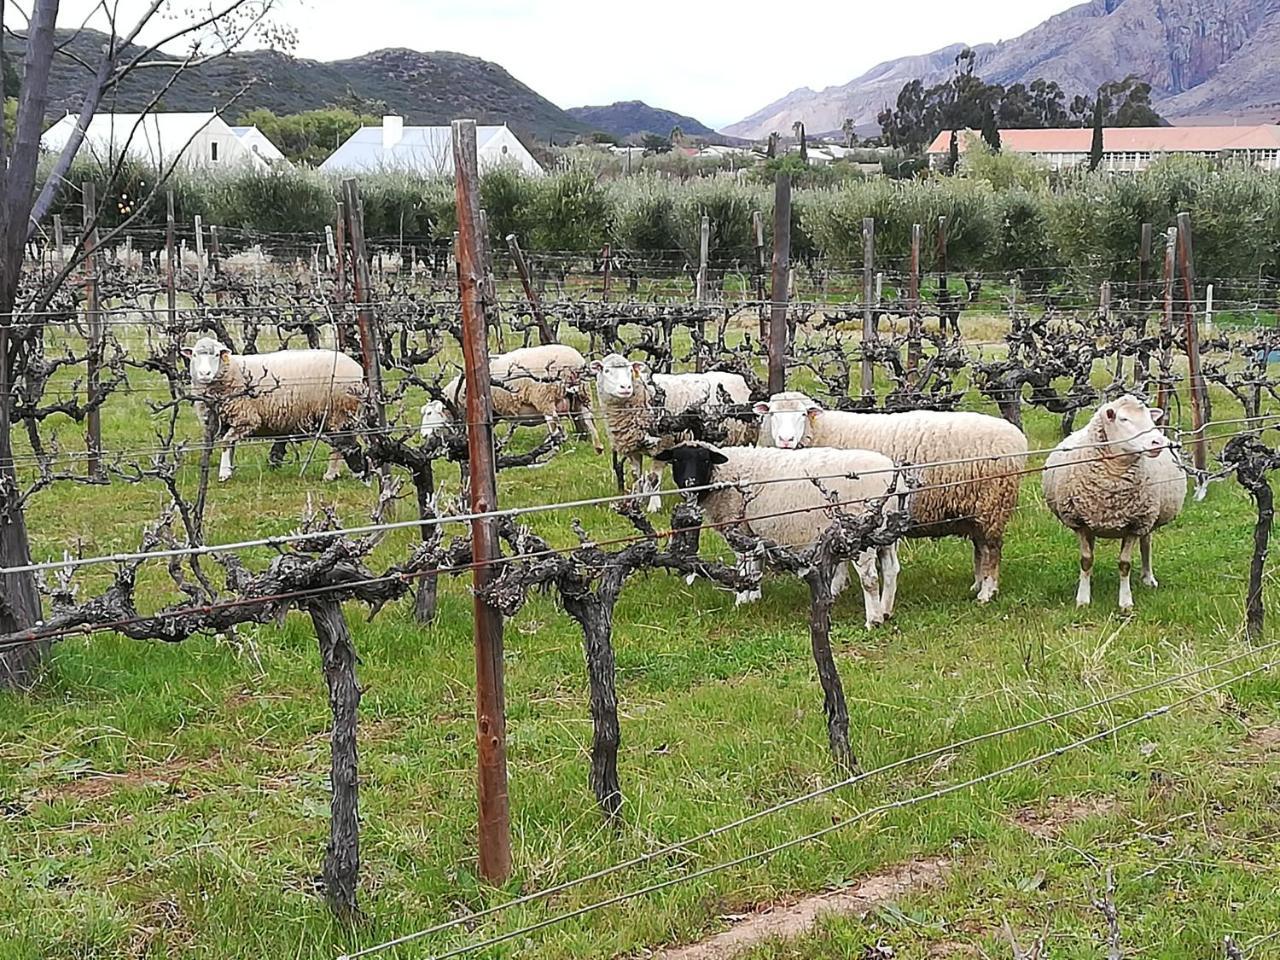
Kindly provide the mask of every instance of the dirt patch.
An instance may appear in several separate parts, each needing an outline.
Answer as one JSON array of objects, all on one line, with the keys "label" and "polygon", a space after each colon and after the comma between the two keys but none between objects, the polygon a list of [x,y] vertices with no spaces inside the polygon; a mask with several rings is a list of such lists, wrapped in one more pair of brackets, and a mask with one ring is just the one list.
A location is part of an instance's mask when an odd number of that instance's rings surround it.
[{"label": "dirt patch", "polygon": [[950,862],[943,858],[927,858],[900,865],[882,873],[870,875],[854,885],[837,891],[816,895],[789,905],[773,907],[742,920],[727,930],[694,944],[666,949],[653,955],[654,960],[726,960],[764,941],[795,939],[809,932],[822,916],[834,914],[863,917],[878,907],[907,893],[936,886],[943,881],[950,867]]},{"label": "dirt patch", "polygon": [[195,796],[197,792],[190,778],[197,773],[204,774],[218,766],[221,760],[219,753],[197,761],[182,759],[167,761],[139,770],[116,773],[93,771],[59,782],[42,784],[37,791],[38,798],[47,802],[59,799],[90,801],[101,799],[123,789],[160,786],[187,797]]},{"label": "dirt patch", "polygon": [[1015,822],[1026,831],[1041,839],[1049,840],[1056,839],[1068,826],[1086,819],[1091,816],[1108,814],[1116,809],[1116,801],[1108,796],[1088,798],[1050,798],[1046,809],[1024,808],[1014,815]]},{"label": "dirt patch", "polygon": [[950,940],[944,940],[928,944],[925,950],[925,957],[932,958],[975,957],[980,955],[978,949],[971,944]]},{"label": "dirt patch", "polygon": [[1272,725],[1259,728],[1251,731],[1244,741],[1245,748],[1265,754],[1280,753],[1280,725]]}]

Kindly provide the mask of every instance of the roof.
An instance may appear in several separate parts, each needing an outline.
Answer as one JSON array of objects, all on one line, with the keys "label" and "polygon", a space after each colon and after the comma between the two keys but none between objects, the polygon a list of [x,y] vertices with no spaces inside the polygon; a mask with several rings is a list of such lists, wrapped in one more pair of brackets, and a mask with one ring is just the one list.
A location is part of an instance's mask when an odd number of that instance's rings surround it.
[{"label": "roof", "polygon": [[[451,126],[405,126],[398,142],[390,147],[383,147],[383,126],[363,127],[355,133],[324,161],[320,170],[363,171],[374,171],[387,167],[404,169],[409,168],[432,173],[447,173],[453,171]],[[489,125],[476,127],[477,151],[483,153],[488,142],[505,129],[505,125]]]},{"label": "roof", "polygon": [[[131,152],[166,157],[185,148],[192,139],[209,126],[223,123],[214,111],[193,113],[98,113],[91,119],[86,134],[86,149],[102,152],[110,148],[121,149],[127,143]],[[46,149],[57,150],[64,146],[78,121],[78,114],[68,114],[47,130],[41,138],[41,143]]]},{"label": "roof", "polygon": [[[1254,126],[1115,127],[1103,129],[1103,152],[1211,152],[1241,150],[1280,149],[1280,126],[1267,124]],[[1088,153],[1092,142],[1092,127],[1076,128],[1022,129],[1003,129],[999,131],[1002,150],[1020,153]],[[930,154],[942,154],[949,150],[950,131],[943,130],[925,151]],[[972,131],[959,131],[959,150],[965,150],[965,133],[978,135]]]}]

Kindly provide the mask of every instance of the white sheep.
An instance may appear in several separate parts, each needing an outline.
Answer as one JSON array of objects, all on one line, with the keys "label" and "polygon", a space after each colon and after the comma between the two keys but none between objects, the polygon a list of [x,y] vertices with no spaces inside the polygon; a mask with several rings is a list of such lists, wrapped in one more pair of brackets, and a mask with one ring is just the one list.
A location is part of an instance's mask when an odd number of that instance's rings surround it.
[{"label": "white sheep", "polygon": [[1164,411],[1149,408],[1135,396],[1125,395],[1100,407],[1085,426],[1064,440],[1047,458],[1041,482],[1047,505],[1056,517],[1079,537],[1080,573],[1076,602],[1078,607],[1090,604],[1095,538],[1121,539],[1119,608],[1128,612],[1133,606],[1130,578],[1132,550],[1136,542],[1141,546],[1142,582],[1153,589],[1158,585],[1151,564],[1151,531],[1172,521],[1181,511],[1186,495],[1186,474],[1156,424]]},{"label": "white sheep", "polygon": [[[589,389],[585,381],[586,360],[578,350],[564,344],[546,344],[516,349],[490,358],[491,392],[495,418],[519,421],[535,418],[544,419],[551,434],[560,432],[560,415],[568,415],[579,433],[589,435],[598,454],[604,450],[594,421]],[[462,376],[457,376],[443,390],[446,401],[432,400],[422,407],[421,434],[425,440],[452,423],[455,414],[465,417],[466,385]]]},{"label": "white sheep", "polygon": [[[645,474],[644,457],[659,450],[663,441],[653,433],[661,414],[681,415],[699,407],[710,414],[722,407],[721,388],[734,404],[746,404],[750,398],[750,390],[744,378],[738,374],[719,372],[676,374],[652,374],[645,363],[632,361],[616,353],[592,363],[591,369],[596,375],[597,394],[614,453],[628,462],[632,470],[636,492],[656,491],[661,483],[657,473]],[[729,431],[731,441],[745,441],[750,425],[733,423]],[[661,497],[650,496],[648,511],[657,512],[661,507]],[[656,401],[659,390],[663,394],[661,407]]]},{"label": "white sheep", "polygon": [[[204,337],[182,353],[188,358],[192,392],[199,397],[197,411],[203,421],[215,414],[223,428],[219,480],[224,482],[232,477],[232,451],[237,441],[252,436],[283,437],[312,432],[329,437],[357,429],[367,392],[362,366],[347,355],[330,350],[287,350],[263,354],[235,355],[217,339]],[[355,441],[345,436],[341,442],[355,471],[363,474],[364,460]],[[339,474],[344,455],[335,444],[324,479],[334,480]]]},{"label": "white sheep", "polygon": [[[896,486],[897,472],[891,459],[871,451],[815,448],[793,453],[758,447],[719,447],[699,442],[684,442],[656,454],[655,459],[671,463],[675,485],[680,489],[704,487],[723,482],[732,486],[696,494],[707,522],[718,525],[739,522],[747,532],[799,551],[813,545],[832,521],[828,492],[838,497],[837,509],[854,516],[867,512],[875,501],[886,497],[885,513],[897,508],[895,493],[907,485]],[[866,624],[869,629],[892,616],[899,568],[896,543],[886,547],[862,551],[853,561],[863,588]],[[847,563],[839,563],[830,589],[836,596],[848,582]],[[738,594],[738,604],[759,598],[759,590]],[[740,568],[751,570],[756,561],[739,555]]]},{"label": "white sheep", "polygon": [[777,393],[766,403],[756,404],[756,411],[763,416],[759,444],[789,449],[824,446],[875,450],[901,464],[933,464],[914,471],[919,488],[912,497],[910,537],[963,536],[973,541],[974,579],[972,590],[982,604],[992,599],[998,590],[1004,531],[1016,507],[1028,443],[1020,430],[1000,418],[969,412],[912,411],[889,414],[868,414],[826,410],[802,392]]}]

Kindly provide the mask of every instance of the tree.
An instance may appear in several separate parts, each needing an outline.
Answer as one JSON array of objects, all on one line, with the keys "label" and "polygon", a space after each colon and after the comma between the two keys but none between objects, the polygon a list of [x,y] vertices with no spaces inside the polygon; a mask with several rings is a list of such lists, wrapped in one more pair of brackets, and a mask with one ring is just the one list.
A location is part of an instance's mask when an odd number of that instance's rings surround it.
[{"label": "tree", "polygon": [[768,137],[766,149],[766,158],[773,158],[777,155],[777,151],[779,136],[777,132],[771,132]]},{"label": "tree", "polygon": [[377,126],[381,121],[379,116],[368,114],[357,114],[340,106],[279,116],[262,107],[240,115],[239,124],[255,126],[276,145],[288,160],[317,165],[330,155],[337,147],[363,126]]},{"label": "tree", "polygon": [[[181,72],[216,60],[248,40],[262,37],[270,45],[291,39],[267,21],[275,0],[211,0],[179,12],[156,0],[147,4],[132,27],[117,20],[118,5],[96,5],[84,25],[105,32],[96,61],[83,61],[68,50],[69,44],[55,34],[60,0],[30,0],[29,7],[6,3],[0,17],[15,7],[25,26],[19,39],[23,66],[13,134],[0,140],[0,567],[22,566],[31,562],[24,501],[13,456],[12,438],[16,401],[14,387],[31,352],[43,337],[47,303],[83,261],[82,240],[47,286],[23,289],[26,245],[44,222],[67,178],[91,120],[103,102],[127,79],[152,76],[152,109]],[[78,122],[37,192],[41,136],[49,106],[50,76],[55,69],[85,71]],[[0,575],[0,634],[24,631],[41,619],[41,604],[34,573]],[[48,644],[32,643],[0,650],[0,686],[26,686],[36,679]],[[172,162],[137,205],[140,213],[172,170]],[[162,52],[187,43],[187,54],[175,57]],[[123,226],[108,231],[100,242],[107,243]],[[104,206],[111,199],[110,189],[99,195]],[[24,427],[35,430],[39,422],[25,422]],[[149,43],[136,46],[145,31]]]},{"label": "tree", "polygon": [[999,152],[1001,145],[999,129],[996,124],[995,115],[989,104],[984,111],[981,127],[981,137],[994,154]]},{"label": "tree", "polygon": [[682,142],[684,138],[684,134],[681,126],[677,125],[673,127],[669,137],[670,146],[674,147],[679,146]]},{"label": "tree", "polygon": [[847,118],[842,122],[841,131],[845,138],[845,147],[852,148],[857,144],[858,140],[856,129],[856,124],[852,118]]},{"label": "tree", "polygon": [[1104,145],[1103,141],[1104,111],[1103,99],[1101,95],[1095,100],[1093,115],[1093,126],[1092,137],[1089,155],[1089,171],[1093,172],[1100,166],[1103,156]]},{"label": "tree", "polygon": [[793,133],[797,140],[799,148],[799,155],[802,162],[807,164],[808,158],[804,124],[800,121],[795,121],[793,125]]},{"label": "tree", "polygon": [[959,163],[959,151],[957,131],[953,129],[950,133],[948,156],[948,173],[954,174],[958,167]]},{"label": "tree", "polygon": [[642,146],[647,153],[660,154],[670,152],[671,148],[671,144],[669,140],[655,134],[645,134],[642,139]]}]

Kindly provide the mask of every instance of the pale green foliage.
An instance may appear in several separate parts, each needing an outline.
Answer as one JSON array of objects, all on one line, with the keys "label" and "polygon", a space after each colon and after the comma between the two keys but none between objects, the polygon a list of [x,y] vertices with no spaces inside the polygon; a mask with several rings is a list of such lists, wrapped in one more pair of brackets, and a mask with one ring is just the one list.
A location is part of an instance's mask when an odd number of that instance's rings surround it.
[{"label": "pale green foliage", "polygon": [[982,181],[999,191],[1015,188],[1028,191],[1042,190],[1047,187],[1050,171],[1046,165],[1030,156],[1008,152],[993,152],[987,144],[978,137],[970,136],[966,141],[958,175],[968,179]]}]

